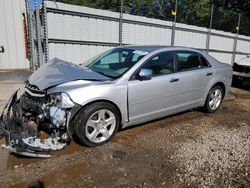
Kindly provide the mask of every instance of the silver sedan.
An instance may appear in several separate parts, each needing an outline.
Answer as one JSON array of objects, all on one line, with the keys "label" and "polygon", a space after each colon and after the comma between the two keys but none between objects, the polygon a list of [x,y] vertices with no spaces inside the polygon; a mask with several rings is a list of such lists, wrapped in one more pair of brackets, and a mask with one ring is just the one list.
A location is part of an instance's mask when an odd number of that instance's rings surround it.
[{"label": "silver sedan", "polygon": [[[31,119],[37,125],[38,129],[49,133],[50,137],[57,138],[59,142],[64,142],[74,134],[81,144],[91,147],[101,145],[109,141],[118,130],[122,128],[160,118],[191,109],[199,107],[203,107],[208,113],[213,113],[218,110],[224,97],[228,92],[231,85],[232,77],[232,67],[227,64],[222,63],[202,51],[187,48],[160,46],[121,46],[123,47],[114,48],[95,57],[83,63],[82,65],[78,65],[58,59],[54,59],[33,73],[26,83],[26,91],[21,97],[19,102],[22,109],[22,114],[29,114],[30,116],[27,122]],[[26,140],[26,144],[31,142]]]}]

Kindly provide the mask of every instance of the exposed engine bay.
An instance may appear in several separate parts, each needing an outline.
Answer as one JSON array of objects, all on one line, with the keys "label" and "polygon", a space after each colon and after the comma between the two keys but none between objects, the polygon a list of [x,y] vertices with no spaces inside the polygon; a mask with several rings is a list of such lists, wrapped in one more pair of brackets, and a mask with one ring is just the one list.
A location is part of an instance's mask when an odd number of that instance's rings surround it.
[{"label": "exposed engine bay", "polygon": [[9,150],[12,153],[25,156],[36,157],[51,157],[51,151],[55,150],[59,150],[63,148],[70,143],[70,139],[67,130],[68,121],[71,114],[70,109],[64,108],[60,105],[61,95],[48,95],[45,93],[37,93],[35,97],[27,93],[31,90],[25,90],[27,91],[18,98],[18,90],[13,93],[13,94],[4,108],[2,113],[0,117],[0,137],[5,137],[5,142],[2,146]]}]

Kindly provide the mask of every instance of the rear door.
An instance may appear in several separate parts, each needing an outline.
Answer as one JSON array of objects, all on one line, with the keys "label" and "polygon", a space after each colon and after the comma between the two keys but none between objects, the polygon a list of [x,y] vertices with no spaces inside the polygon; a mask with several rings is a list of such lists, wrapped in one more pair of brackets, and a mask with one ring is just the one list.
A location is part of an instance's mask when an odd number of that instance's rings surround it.
[{"label": "rear door", "polygon": [[203,97],[207,95],[205,93],[208,85],[211,81],[213,77],[214,73],[213,69],[206,59],[199,53],[191,51],[176,51],[176,55],[179,63],[179,73],[178,75],[182,90],[181,93],[182,93],[180,98],[181,106],[189,108],[190,107],[194,107],[200,105],[203,100]]}]

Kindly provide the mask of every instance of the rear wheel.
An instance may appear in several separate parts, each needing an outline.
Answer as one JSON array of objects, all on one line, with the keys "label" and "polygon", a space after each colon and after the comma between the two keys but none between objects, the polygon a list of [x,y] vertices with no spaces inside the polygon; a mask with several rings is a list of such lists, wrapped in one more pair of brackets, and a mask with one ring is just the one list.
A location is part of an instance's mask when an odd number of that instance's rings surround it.
[{"label": "rear wheel", "polygon": [[219,108],[221,104],[223,98],[224,92],[221,86],[214,86],[209,92],[208,94],[204,108],[205,108],[206,112],[211,113],[212,113],[216,112]]},{"label": "rear wheel", "polygon": [[120,123],[120,119],[119,112],[116,107],[109,103],[103,102],[98,102],[87,106],[83,109],[79,113],[76,118],[75,125],[75,133],[81,143],[82,144],[89,147],[98,146],[107,143],[117,131],[119,127]]}]

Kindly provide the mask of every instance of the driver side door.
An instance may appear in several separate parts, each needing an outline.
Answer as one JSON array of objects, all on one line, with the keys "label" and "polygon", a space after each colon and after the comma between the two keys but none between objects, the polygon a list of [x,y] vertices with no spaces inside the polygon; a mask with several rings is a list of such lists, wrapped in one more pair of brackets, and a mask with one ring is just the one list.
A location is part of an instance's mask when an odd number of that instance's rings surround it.
[{"label": "driver side door", "polygon": [[[178,111],[178,107],[180,104],[179,99],[180,91],[180,87],[179,80],[176,74],[176,62],[174,54],[171,52],[162,52],[153,56],[142,65],[134,74],[128,83],[128,99],[129,117],[129,121],[135,123],[139,123],[143,122],[157,118],[163,117],[174,112]],[[142,68],[151,69],[153,73],[151,79],[142,81],[136,78],[139,72]]]}]

